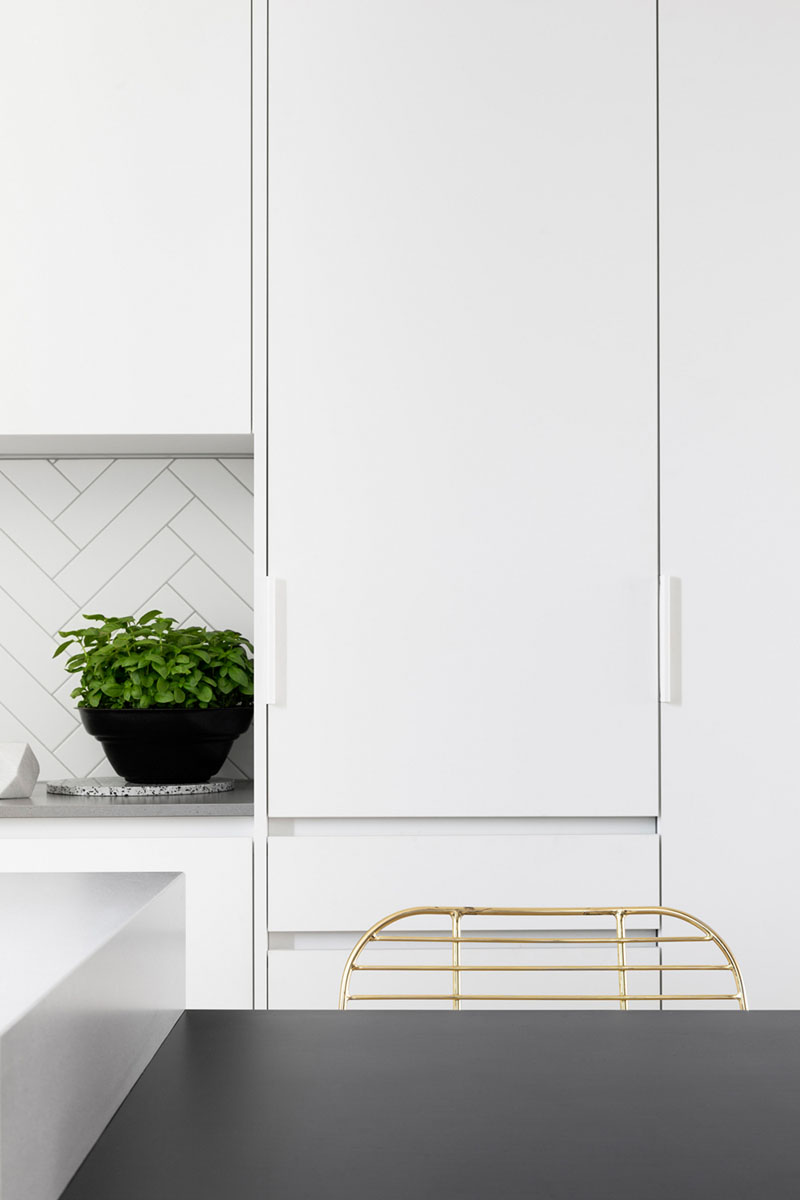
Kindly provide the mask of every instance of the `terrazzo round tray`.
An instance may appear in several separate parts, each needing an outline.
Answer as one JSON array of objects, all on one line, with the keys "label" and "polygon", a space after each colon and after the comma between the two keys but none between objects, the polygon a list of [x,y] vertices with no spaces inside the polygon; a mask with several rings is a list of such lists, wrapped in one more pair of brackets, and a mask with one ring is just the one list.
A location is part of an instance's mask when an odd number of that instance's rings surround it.
[{"label": "terrazzo round tray", "polygon": [[234,781],[229,779],[217,779],[206,783],[155,785],[136,785],[128,784],[119,777],[95,777],[91,778],[54,780],[47,783],[47,794],[73,796],[95,796],[128,797],[192,795],[209,795],[233,791],[235,786]]}]

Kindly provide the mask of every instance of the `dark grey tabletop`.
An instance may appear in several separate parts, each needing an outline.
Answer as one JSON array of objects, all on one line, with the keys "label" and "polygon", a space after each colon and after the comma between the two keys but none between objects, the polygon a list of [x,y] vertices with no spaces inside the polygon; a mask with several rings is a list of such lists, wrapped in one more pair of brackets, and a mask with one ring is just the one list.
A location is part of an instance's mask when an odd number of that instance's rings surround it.
[{"label": "dark grey tabletop", "polygon": [[184,1014],[62,1196],[66,1200],[458,1200],[780,1200],[800,1197],[800,1013],[346,1012],[194,1012]]}]

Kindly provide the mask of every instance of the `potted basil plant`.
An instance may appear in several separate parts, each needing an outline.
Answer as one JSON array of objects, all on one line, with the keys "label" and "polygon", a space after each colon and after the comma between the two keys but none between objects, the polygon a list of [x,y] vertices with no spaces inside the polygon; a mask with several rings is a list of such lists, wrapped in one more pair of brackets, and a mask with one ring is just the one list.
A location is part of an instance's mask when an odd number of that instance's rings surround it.
[{"label": "potted basil plant", "polygon": [[81,677],[72,693],[85,728],[100,741],[114,770],[132,784],[204,783],[221,768],[236,737],[248,730],[252,720],[254,672],[251,643],[238,632],[194,627],[178,628],[175,620],[154,609],[138,618],[84,614],[84,620],[100,623],[89,627],[59,632],[65,639],[54,652],[55,658],[77,644],[78,650],[67,659],[66,670]]}]

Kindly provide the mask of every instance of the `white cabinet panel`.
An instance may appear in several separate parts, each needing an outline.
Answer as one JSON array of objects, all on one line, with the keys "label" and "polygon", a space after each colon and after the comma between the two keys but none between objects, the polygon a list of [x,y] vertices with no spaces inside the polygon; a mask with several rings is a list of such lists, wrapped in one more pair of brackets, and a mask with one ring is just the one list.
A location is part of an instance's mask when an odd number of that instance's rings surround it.
[{"label": "white cabinet panel", "polygon": [[796,550],[800,497],[797,350],[800,261],[800,148],[798,144],[800,7],[785,0],[662,0],[660,7],[662,426],[662,568],[682,580],[682,703],[663,709],[664,901],[700,914],[725,936],[741,964],[753,1007],[800,1008],[800,960],[791,948],[800,819],[797,798],[797,743],[800,724],[800,578]]},{"label": "white cabinet panel", "polygon": [[0,16],[0,98],[3,181],[0,191],[0,328],[0,386],[3,434],[173,434],[248,433],[250,429],[250,5],[247,0],[136,0],[82,0],[75,5],[43,0],[36,4],[4,4]]},{"label": "white cabinet panel", "polygon": [[285,671],[270,718],[270,811],[273,816],[653,814],[657,812],[656,556],[655,5],[635,0],[526,0],[273,0],[270,9],[270,573],[286,584]]},{"label": "white cabinet panel", "polygon": [[45,1200],[59,1196],[183,1011],[185,1004],[185,879],[175,875],[113,876],[98,873],[87,876],[69,874],[42,879],[32,875],[3,875],[0,879],[0,956],[3,966],[0,1054],[0,1192],[5,1200]]},{"label": "white cabinet panel", "polygon": [[252,1007],[252,844],[250,838],[117,838],[16,838],[0,841],[0,872],[60,872],[125,871],[183,872],[186,877],[186,1004],[187,1008],[243,1009]]},{"label": "white cabinet panel", "polygon": [[[337,1007],[340,982],[350,947],[331,950],[272,950],[269,955],[269,1007],[277,1009],[331,1009]],[[514,995],[535,993],[548,996],[567,992],[616,994],[619,978],[613,971],[579,972],[471,972],[462,976],[462,990]],[[449,991],[453,974],[446,963],[452,949],[447,944],[436,950],[406,950],[385,946],[375,946],[371,961],[442,966],[442,971],[362,974],[350,989],[376,994],[392,992]],[[607,945],[595,948],[577,946],[566,952],[563,946],[537,950],[511,945],[507,948],[462,948],[462,962],[470,963],[470,950],[474,951],[472,961],[486,966],[574,964],[614,965],[616,949]],[[352,1002],[348,1010],[403,1008],[451,1008],[450,1001],[383,1001]],[[659,972],[639,972],[628,976],[629,995],[658,992]],[[618,1001],[599,1003],[576,1001],[551,1000],[534,1002],[536,1007],[585,1010],[589,1007],[618,1008]],[[508,1009],[532,1007],[532,1002],[512,999],[499,1001],[462,1001],[462,1009],[489,1008]],[[629,947],[627,960],[631,965],[656,964],[659,958],[654,947]],[[655,1002],[640,1001],[635,1009],[658,1007]]]},{"label": "white cabinet panel", "polygon": [[421,905],[505,906],[658,905],[658,838],[654,835],[600,836],[495,836],[481,837],[459,836],[402,837],[327,837],[271,838],[269,848],[269,926],[271,931],[363,931],[380,918],[403,908]]}]

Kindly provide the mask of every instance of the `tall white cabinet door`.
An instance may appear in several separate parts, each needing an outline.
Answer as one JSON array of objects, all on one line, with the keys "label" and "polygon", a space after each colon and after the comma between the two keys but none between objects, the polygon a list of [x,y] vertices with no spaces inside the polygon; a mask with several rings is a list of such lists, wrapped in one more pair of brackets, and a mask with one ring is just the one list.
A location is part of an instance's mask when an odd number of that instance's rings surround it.
[{"label": "tall white cabinet door", "polygon": [[800,6],[787,0],[660,0],[662,427],[662,549],[664,570],[681,578],[681,702],[663,708],[663,902],[696,912],[724,934],[740,961],[753,1007],[800,1007],[800,958],[795,951],[797,848],[800,832],[797,749],[800,720],[800,573],[796,550],[800,503],[797,331],[800,320],[800,146],[798,142]]},{"label": "tall white cabinet door", "polygon": [[0,5],[0,264],[0,403],[2,434],[173,434],[248,433],[250,423],[250,0],[75,0]]},{"label": "tall white cabinet door", "polygon": [[269,564],[285,601],[278,604],[278,702],[270,714],[270,810],[272,815],[652,814],[657,807],[656,558],[655,5],[641,0],[345,0],[273,0],[270,7],[270,269]]}]

